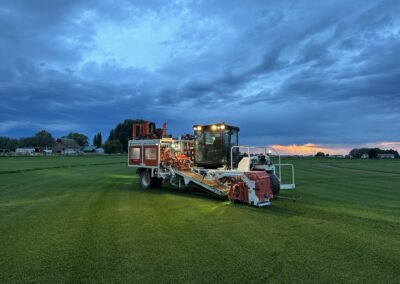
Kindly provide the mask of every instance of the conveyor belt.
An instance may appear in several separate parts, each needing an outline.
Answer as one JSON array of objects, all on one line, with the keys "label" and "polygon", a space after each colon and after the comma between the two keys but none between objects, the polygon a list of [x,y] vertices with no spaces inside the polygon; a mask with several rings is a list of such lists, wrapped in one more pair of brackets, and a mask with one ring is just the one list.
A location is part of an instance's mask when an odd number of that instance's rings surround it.
[{"label": "conveyor belt", "polygon": [[227,196],[229,192],[229,188],[228,188],[222,184],[216,179],[207,179],[205,178],[201,175],[192,171],[186,170],[184,171],[176,171],[176,173],[184,178],[186,184],[189,181],[199,186],[204,190],[213,194],[216,194],[220,196]]}]

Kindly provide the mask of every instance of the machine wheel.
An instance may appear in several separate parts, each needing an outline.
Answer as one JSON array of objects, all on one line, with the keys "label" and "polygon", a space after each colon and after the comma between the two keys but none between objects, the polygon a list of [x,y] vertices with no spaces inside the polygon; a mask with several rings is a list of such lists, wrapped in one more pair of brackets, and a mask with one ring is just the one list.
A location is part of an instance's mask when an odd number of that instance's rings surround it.
[{"label": "machine wheel", "polygon": [[139,176],[140,180],[140,184],[141,188],[146,189],[150,188],[152,183],[152,179],[149,171],[145,170],[141,171]]},{"label": "machine wheel", "polygon": [[279,196],[280,190],[280,182],[276,175],[272,174],[270,174],[270,181],[271,187],[274,197],[275,197]]}]

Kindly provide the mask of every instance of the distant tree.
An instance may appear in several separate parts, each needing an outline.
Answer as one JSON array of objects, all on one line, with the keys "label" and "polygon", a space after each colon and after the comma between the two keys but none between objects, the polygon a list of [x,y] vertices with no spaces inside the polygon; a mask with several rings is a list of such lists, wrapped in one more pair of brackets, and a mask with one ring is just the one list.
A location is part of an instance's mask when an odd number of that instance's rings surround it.
[{"label": "distant tree", "polygon": [[349,153],[349,155],[355,158],[361,158],[361,156],[365,154],[369,154],[370,148],[354,148],[356,149],[352,149]]},{"label": "distant tree", "polygon": [[9,141],[7,149],[11,151],[15,151],[18,146],[18,139],[10,139],[10,141]]},{"label": "distant tree", "polygon": [[128,142],[132,137],[132,124],[135,122],[143,122],[143,120],[134,120],[128,119],[118,124],[115,128],[111,130],[109,135],[108,140],[117,140],[121,142],[122,148],[124,152],[127,152],[128,146]]},{"label": "distant tree", "polygon": [[326,153],[325,156],[328,157],[331,155],[328,153]]},{"label": "distant tree", "polygon": [[98,148],[100,148],[102,145],[102,136],[101,132],[98,132],[98,133],[94,135],[93,141],[93,145],[97,147]]},{"label": "distant tree", "polygon": [[391,149],[387,150],[383,150],[379,153],[386,154],[393,154],[395,158],[399,158],[400,157],[398,151]]},{"label": "distant tree", "polygon": [[43,147],[41,148],[51,147],[54,143],[55,141],[51,134],[45,130],[42,130],[38,132],[32,137],[25,137],[21,138],[16,142],[15,138],[13,142],[12,141],[13,147],[11,148],[18,147],[22,147],[20,148],[29,147]]},{"label": "distant tree", "polygon": [[55,141],[51,134],[45,130],[40,130],[42,131],[37,132],[34,137],[34,146],[37,147],[51,147],[54,143]]},{"label": "distant tree", "polygon": [[118,140],[107,140],[104,145],[105,151],[107,153],[121,153],[123,152],[123,148],[121,142]]},{"label": "distant tree", "polygon": [[35,137],[23,137],[25,138],[20,138],[18,141],[18,147],[22,148],[27,147],[36,147],[36,142]]},{"label": "distant tree", "polygon": [[78,133],[70,133],[66,136],[63,136],[63,138],[66,138],[73,139],[81,146],[89,145],[88,144],[88,137],[86,135]]},{"label": "distant tree", "polygon": [[0,149],[7,149],[7,145],[10,139],[9,137],[4,137],[0,136]]},{"label": "distant tree", "polygon": [[100,131],[97,135],[96,140],[96,144],[93,144],[97,146],[97,148],[100,148],[102,144],[102,135]]},{"label": "distant tree", "polygon": [[18,140],[16,139],[12,139],[8,137],[0,137],[0,149],[5,149],[11,151],[15,151],[18,146]]},{"label": "distant tree", "polygon": [[370,149],[368,152],[369,158],[377,158],[378,156],[378,151],[381,149],[373,148],[375,149]]},{"label": "distant tree", "polygon": [[317,157],[325,157],[325,153],[321,152],[319,152],[314,156]]},{"label": "distant tree", "polygon": [[351,156],[357,158],[361,157],[361,155],[359,153],[359,149],[355,148],[353,149],[349,152],[350,157]]}]

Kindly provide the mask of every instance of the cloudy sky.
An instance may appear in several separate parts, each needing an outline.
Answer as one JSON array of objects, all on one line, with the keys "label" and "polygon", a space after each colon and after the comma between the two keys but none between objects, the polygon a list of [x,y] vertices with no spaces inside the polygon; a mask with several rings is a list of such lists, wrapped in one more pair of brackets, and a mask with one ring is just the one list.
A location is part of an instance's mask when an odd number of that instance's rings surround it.
[{"label": "cloudy sky", "polygon": [[357,145],[380,145],[386,148],[400,148],[400,1],[235,1],[111,1],[4,0],[0,2],[0,136],[22,137],[31,135],[44,128],[57,137],[72,131],[82,132],[90,136],[101,130],[106,137],[113,126],[127,118],[142,118],[161,124],[165,119],[172,134],[192,133],[192,125],[224,121],[241,127],[241,144],[272,144],[289,145],[296,151],[322,149],[342,151]]}]

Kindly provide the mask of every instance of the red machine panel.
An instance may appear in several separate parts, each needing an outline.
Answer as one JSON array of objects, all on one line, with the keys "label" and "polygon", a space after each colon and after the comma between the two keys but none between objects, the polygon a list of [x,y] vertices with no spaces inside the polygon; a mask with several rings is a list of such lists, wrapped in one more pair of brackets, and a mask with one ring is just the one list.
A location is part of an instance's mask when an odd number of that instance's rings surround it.
[{"label": "red machine panel", "polygon": [[[251,171],[249,172],[245,172],[246,177],[251,180],[255,182],[255,191],[258,198],[261,202],[265,202],[266,198],[271,199],[274,197],[271,189],[270,182],[270,178],[268,174],[264,171]],[[249,190],[247,186],[244,182],[239,179],[238,181],[232,181],[230,191],[228,196],[230,200],[236,200],[241,201],[247,203],[249,202],[248,197],[248,190]]]},{"label": "red machine panel", "polygon": [[144,159],[143,163],[147,166],[158,166],[159,161],[158,160],[159,155],[158,152],[158,146],[148,145],[144,145]]},{"label": "red machine panel", "polygon": [[255,187],[256,191],[256,194],[260,200],[264,201],[266,195],[270,200],[274,197],[273,194],[270,183],[270,178],[268,174],[264,171],[252,171],[250,172],[245,172],[245,175],[251,180],[255,181],[256,183]]},{"label": "red machine panel", "polygon": [[141,165],[142,161],[142,146],[140,145],[136,145],[138,146],[130,146],[129,149],[129,165]]}]

